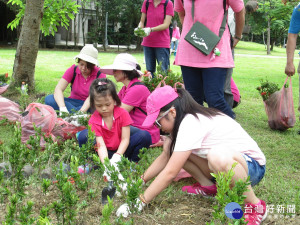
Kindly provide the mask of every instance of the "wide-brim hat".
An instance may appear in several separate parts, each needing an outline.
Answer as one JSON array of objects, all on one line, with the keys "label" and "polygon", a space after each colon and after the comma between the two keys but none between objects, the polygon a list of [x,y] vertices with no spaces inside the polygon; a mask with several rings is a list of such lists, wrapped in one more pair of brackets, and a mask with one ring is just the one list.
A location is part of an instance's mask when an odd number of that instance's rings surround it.
[{"label": "wide-brim hat", "polygon": [[175,89],[168,85],[155,89],[149,96],[148,95],[146,108],[147,110],[147,116],[142,125],[144,127],[149,127],[153,125],[158,116],[160,112],[161,107],[162,108],[174,100],[178,97],[178,93],[175,90]]},{"label": "wide-brim hat", "polygon": [[141,76],[143,73],[141,71],[136,68],[138,63],[135,57],[134,58],[131,54],[125,53],[120,53],[122,54],[118,54],[115,58],[113,64],[101,67],[101,72],[109,75],[113,75],[115,73],[112,71],[117,70],[122,70],[129,71],[136,70]]},{"label": "wide-brim hat", "polygon": [[74,59],[80,59],[87,62],[91,63],[97,66],[98,66],[98,50],[90,44],[89,45],[85,45],[80,52]]}]

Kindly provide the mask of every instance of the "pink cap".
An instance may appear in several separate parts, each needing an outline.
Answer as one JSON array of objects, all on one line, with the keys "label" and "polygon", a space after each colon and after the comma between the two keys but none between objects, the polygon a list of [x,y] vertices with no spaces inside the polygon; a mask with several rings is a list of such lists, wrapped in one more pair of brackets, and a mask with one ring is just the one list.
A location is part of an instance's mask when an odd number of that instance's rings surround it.
[{"label": "pink cap", "polygon": [[153,125],[159,114],[161,108],[162,108],[174,100],[178,97],[178,95],[175,90],[170,86],[167,85],[156,89],[151,93],[147,99],[147,107],[146,105],[147,112],[147,116],[143,123],[142,127],[149,127]]}]

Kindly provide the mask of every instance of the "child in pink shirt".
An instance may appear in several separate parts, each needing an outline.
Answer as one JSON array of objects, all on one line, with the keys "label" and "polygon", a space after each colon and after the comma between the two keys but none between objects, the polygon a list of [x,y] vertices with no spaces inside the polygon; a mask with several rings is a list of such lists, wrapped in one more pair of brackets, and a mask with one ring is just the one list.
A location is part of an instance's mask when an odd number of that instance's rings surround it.
[{"label": "child in pink shirt", "polygon": [[171,52],[174,52],[174,56],[176,56],[176,55],[178,44],[180,37],[180,31],[178,25],[177,27],[177,22],[176,19],[173,23],[173,30],[171,42]]},{"label": "child in pink shirt", "polygon": [[[139,132],[131,132],[131,127],[132,121],[128,112],[124,109],[120,107],[121,102],[118,96],[113,82],[105,78],[106,79],[97,79],[91,84],[90,90],[91,108],[95,110],[89,121],[90,128],[95,132],[96,138],[97,152],[102,163],[104,163],[104,159],[108,157],[111,163],[116,167],[116,163],[120,161],[122,155],[135,162],[139,161],[138,153],[144,147],[148,147],[152,142],[145,143]],[[87,136],[88,130],[84,130],[79,133],[78,137],[79,145],[80,147],[87,142]],[[148,133],[149,138],[151,137]]]},{"label": "child in pink shirt", "polygon": [[[165,141],[161,155],[157,157],[141,177],[145,183],[155,178],[140,197],[135,205],[138,211],[149,203],[171,183],[181,169],[183,168],[193,176],[197,183],[193,185],[183,187],[182,191],[192,194],[206,196],[215,196],[217,193],[217,187],[213,180],[211,173],[228,172],[233,164],[237,164],[233,170],[234,174],[231,183],[241,179],[244,181],[250,176],[250,182],[244,195],[245,208],[253,210],[245,210],[244,216],[249,225],[258,225],[267,217],[266,203],[256,196],[252,187],[260,182],[265,173],[266,158],[257,144],[241,126],[234,120],[215,109],[205,108],[197,103],[185,89],[174,89],[170,86],[166,86],[153,90],[147,100],[147,116],[143,124],[145,127],[155,124],[162,130],[170,134],[169,138]],[[117,215],[125,217],[129,215],[128,205],[124,204],[117,211]]]}]

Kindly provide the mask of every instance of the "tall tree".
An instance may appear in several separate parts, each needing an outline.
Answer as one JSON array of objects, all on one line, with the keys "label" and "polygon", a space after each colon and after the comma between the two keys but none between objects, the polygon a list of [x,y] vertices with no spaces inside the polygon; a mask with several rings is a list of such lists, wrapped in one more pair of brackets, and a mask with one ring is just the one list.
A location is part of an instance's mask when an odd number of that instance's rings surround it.
[{"label": "tall tree", "polygon": [[51,0],[26,0],[26,4],[24,0],[9,0],[7,4],[14,4],[18,5],[20,9],[14,20],[8,25],[11,29],[15,29],[23,19],[21,31],[19,39],[14,63],[13,74],[13,81],[9,87],[12,91],[16,87],[20,87],[22,82],[25,81],[28,85],[29,92],[33,92],[35,88],[34,77],[35,66],[38,50],[40,29],[46,35],[50,34],[54,35],[57,30],[57,26],[63,26],[67,28],[69,24],[69,19],[73,19],[74,17],[73,13],[77,13],[79,6],[72,0],[59,0],[55,1]]},{"label": "tall tree", "polygon": [[257,11],[251,15],[247,15],[247,21],[251,27],[251,32],[255,34],[264,34],[267,30],[267,54],[270,54],[276,41],[281,41],[287,34],[288,29],[292,11],[295,4],[295,2],[290,2],[285,5],[279,0],[259,0],[259,7]]},{"label": "tall tree", "polygon": [[43,11],[44,1],[38,0],[27,0],[25,9],[23,23],[17,47],[14,64],[13,70],[13,74],[14,82],[9,86],[13,87],[16,85],[20,86],[22,81],[25,81],[28,85],[29,91],[34,90],[34,78],[35,64],[37,56],[39,41],[40,24],[43,15]]}]

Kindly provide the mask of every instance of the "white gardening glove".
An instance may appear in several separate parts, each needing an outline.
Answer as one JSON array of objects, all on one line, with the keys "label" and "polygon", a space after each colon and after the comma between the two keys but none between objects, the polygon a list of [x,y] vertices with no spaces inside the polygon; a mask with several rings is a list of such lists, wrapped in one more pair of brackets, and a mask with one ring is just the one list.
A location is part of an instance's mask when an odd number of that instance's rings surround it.
[{"label": "white gardening glove", "polygon": [[88,117],[88,114],[78,114],[76,115],[76,114],[68,117],[65,117],[64,120],[69,123],[76,126],[80,126],[82,125],[79,121],[80,118],[83,118]]},{"label": "white gardening glove", "polygon": [[69,115],[69,112],[67,108],[65,107],[59,107],[59,112],[60,110],[59,114],[61,117],[63,113],[68,113]]},{"label": "white gardening glove", "polygon": [[139,29],[139,27],[138,27],[134,29],[134,34],[136,37],[137,35],[138,37],[137,32]]},{"label": "white gardening glove", "polygon": [[151,28],[147,27],[145,28],[143,28],[143,29],[145,33],[145,37],[149,36],[151,32]]},{"label": "white gardening glove", "polygon": [[120,154],[116,153],[115,152],[110,160],[111,165],[114,166],[118,171],[118,164],[117,163],[121,161],[121,157],[122,157]]},{"label": "white gardening glove", "polygon": [[[127,203],[125,203],[119,207],[116,213],[116,214],[118,217],[122,216],[126,218],[127,217],[131,214],[129,207]],[[139,212],[143,210],[142,209],[147,205],[144,203],[138,198],[137,200],[137,204],[135,206]]]}]

